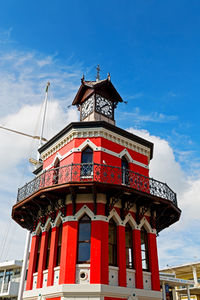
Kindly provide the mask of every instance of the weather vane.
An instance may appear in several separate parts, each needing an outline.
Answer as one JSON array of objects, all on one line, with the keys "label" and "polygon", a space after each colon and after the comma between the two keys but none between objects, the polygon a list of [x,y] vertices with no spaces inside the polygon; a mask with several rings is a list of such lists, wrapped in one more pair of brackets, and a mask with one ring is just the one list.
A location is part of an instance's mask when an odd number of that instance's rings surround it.
[{"label": "weather vane", "polygon": [[98,63],[96,70],[97,70],[96,82],[97,81],[101,80],[100,79],[100,67]]}]

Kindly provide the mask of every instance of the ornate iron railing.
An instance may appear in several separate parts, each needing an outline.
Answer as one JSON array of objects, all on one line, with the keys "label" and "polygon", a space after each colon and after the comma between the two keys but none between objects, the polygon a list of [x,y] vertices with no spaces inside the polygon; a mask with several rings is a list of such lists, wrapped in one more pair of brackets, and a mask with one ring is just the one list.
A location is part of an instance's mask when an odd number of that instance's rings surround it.
[{"label": "ornate iron railing", "polygon": [[139,191],[145,192],[149,194],[163,198],[171,201],[177,206],[176,194],[170,189],[166,183],[163,183],[152,178],[147,177],[129,170],[118,167],[93,163],[93,164],[88,163],[84,164],[72,164],[48,170],[44,172],[40,175],[34,179],[18,190],[17,202],[21,201],[37,191],[41,188],[54,186],[54,185],[67,183],[74,182],[97,182],[120,185],[124,185]]}]

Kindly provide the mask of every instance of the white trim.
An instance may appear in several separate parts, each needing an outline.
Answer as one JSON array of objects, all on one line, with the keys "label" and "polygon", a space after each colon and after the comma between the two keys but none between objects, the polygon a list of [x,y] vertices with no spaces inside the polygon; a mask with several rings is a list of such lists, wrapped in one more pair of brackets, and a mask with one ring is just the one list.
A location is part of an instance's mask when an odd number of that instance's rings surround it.
[{"label": "white trim", "polygon": [[130,213],[128,213],[125,218],[124,223],[126,225],[128,223],[131,225],[132,229],[139,229],[139,227],[133,217]]},{"label": "white trim", "polygon": [[119,153],[119,157],[122,158],[124,155],[126,157],[129,162],[133,162],[134,161],[131,156],[127,149],[126,148],[124,149]]},{"label": "white trim", "polygon": [[142,226],[143,227],[144,225],[144,227],[148,233],[152,233],[153,231],[152,227],[151,226],[145,216],[141,219],[139,226],[138,226],[141,231]]},{"label": "white trim", "polygon": [[81,219],[81,217],[85,214],[87,214],[90,218],[91,220],[94,216],[94,213],[89,209],[87,205],[83,205],[85,206],[82,206],[81,210],[80,208],[79,210],[75,215],[75,216],[77,220]]},{"label": "white trim", "polygon": [[37,235],[41,234],[39,233],[42,232],[41,222],[38,222],[37,226],[35,230],[35,234]]},{"label": "white trim", "polygon": [[[133,159],[132,158],[129,153],[127,149],[122,150],[120,153],[118,153],[108,149],[100,147],[98,147],[89,140],[87,138],[87,141],[84,141],[80,146],[69,151],[62,156],[60,154],[60,161],[61,161],[70,155],[74,153],[82,152],[82,150],[83,148],[88,146],[92,148],[94,153],[95,152],[97,151],[99,152],[103,152],[116,157],[121,158],[124,154],[125,155],[128,157],[129,162],[142,167],[146,169],[149,169],[149,166]],[[53,162],[44,169],[43,168],[43,172],[46,170],[48,170],[54,167],[55,163],[55,159],[54,158]],[[123,152],[123,155],[122,154]],[[57,160],[57,157],[56,158]]]},{"label": "white trim", "polygon": [[58,159],[59,162],[60,160],[61,162],[62,157],[59,152],[57,152],[55,157],[54,158],[53,163],[52,161],[53,167]]},{"label": "white trim", "polygon": [[100,221],[109,222],[108,217],[101,215],[94,215],[94,218],[93,216],[92,221]]},{"label": "white trim", "polygon": [[149,233],[156,234],[156,229],[152,229],[152,228],[147,219],[145,216],[141,219],[140,224],[138,225],[133,217],[130,212],[127,214],[124,221],[121,218],[114,207],[109,214],[109,216],[99,215],[94,215],[94,214],[89,207],[85,204],[78,211],[75,215],[72,215],[64,217],[61,216],[61,212],[59,211],[54,222],[51,222],[49,217],[46,222],[43,228],[41,225],[41,222],[39,222],[35,231],[33,234],[38,235],[40,229],[42,233],[49,230],[49,224],[52,228],[60,225],[60,222],[64,223],[66,222],[73,221],[77,222],[85,214],[86,214],[90,217],[91,221],[100,221],[109,222],[112,217],[118,226],[126,226],[127,223],[129,223],[133,230],[140,230],[144,226],[147,232]]},{"label": "white trim", "polygon": [[[81,128],[79,129],[73,129],[64,136],[61,138],[56,142],[48,149],[43,152],[41,156],[43,161],[44,160],[45,160],[60,149],[65,145],[75,138],[82,138],[99,137],[103,137],[110,141],[117,143],[124,147],[142,154],[146,156],[148,156],[148,164],[150,160],[150,149],[138,143],[134,142],[127,138],[125,138],[120,135],[103,128],[89,128],[87,129]],[[97,147],[96,145],[92,146],[97,149],[92,151],[101,151],[107,152],[105,148]],[[133,160],[133,163],[138,164],[146,168],[148,168],[148,166]],[[64,157],[66,157],[73,153],[73,151],[69,151],[69,152],[65,154],[66,156]],[[79,147],[75,149],[79,149],[81,147]],[[107,149],[108,153],[110,150]],[[115,154],[118,155],[119,158],[119,154]]]},{"label": "white trim", "polygon": [[60,224],[60,222],[62,222],[61,212],[59,211],[54,221],[53,223],[52,221],[52,228],[57,226],[57,228]]},{"label": "white trim", "polygon": [[117,225],[121,225],[124,226],[124,222],[123,222],[118,214],[114,208],[113,208],[110,213],[108,217],[108,220],[109,222],[112,217],[114,220],[117,224]]},{"label": "white trim", "polygon": [[59,297],[66,299],[70,299],[75,298],[78,300],[82,300],[83,298],[92,299],[99,299],[103,296],[117,298],[130,298],[135,300],[138,299],[149,300],[160,300],[162,296],[161,292],[159,291],[148,290],[133,288],[115,286],[99,284],[60,284],[62,285],[44,287],[40,289],[36,289],[28,291],[24,291],[23,296],[23,300],[35,300],[39,298],[43,298],[45,300],[46,298]]},{"label": "white trim", "polygon": [[45,229],[42,231],[49,231],[50,227],[52,227],[51,223],[50,219],[51,220],[49,216],[48,219],[46,221],[45,225],[43,229]]}]

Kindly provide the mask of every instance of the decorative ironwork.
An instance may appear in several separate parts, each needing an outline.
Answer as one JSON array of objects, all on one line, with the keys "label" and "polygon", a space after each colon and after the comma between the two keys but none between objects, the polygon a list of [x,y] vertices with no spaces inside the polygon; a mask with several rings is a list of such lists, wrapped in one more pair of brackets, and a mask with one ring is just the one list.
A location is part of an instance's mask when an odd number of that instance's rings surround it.
[{"label": "decorative ironwork", "polygon": [[125,170],[119,167],[112,166],[93,163],[94,164],[88,163],[90,164],[84,163],[86,164],[72,164],[64,166],[58,168],[54,168],[46,171],[34,179],[18,190],[17,202],[21,201],[42,188],[49,187],[56,185],[61,185],[67,183],[82,182],[80,183],[89,182],[99,182],[109,184],[122,185],[136,190],[165,199],[172,201],[175,206],[177,206],[176,194],[169,188],[167,184],[148,177],[142,175],[137,173],[130,170]]}]

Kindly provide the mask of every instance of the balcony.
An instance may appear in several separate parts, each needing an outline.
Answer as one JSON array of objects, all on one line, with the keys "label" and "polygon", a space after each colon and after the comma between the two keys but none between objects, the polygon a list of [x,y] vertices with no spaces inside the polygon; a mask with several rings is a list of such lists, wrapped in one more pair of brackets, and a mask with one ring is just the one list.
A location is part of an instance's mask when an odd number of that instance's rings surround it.
[{"label": "balcony", "polygon": [[4,282],[1,287],[0,290],[0,297],[13,297],[18,295],[19,283],[20,282],[10,281],[8,282]]},{"label": "balcony", "polygon": [[40,190],[50,187],[60,186],[71,183],[99,183],[109,185],[119,186],[123,187],[127,187],[132,190],[138,191],[170,201],[173,205],[177,207],[177,203],[176,194],[170,189],[166,183],[163,183],[152,178],[146,177],[130,170],[124,169],[123,168],[106,165],[93,163],[94,164],[72,164],[48,170],[43,173],[28,183],[18,190],[17,203],[29,197]]}]

